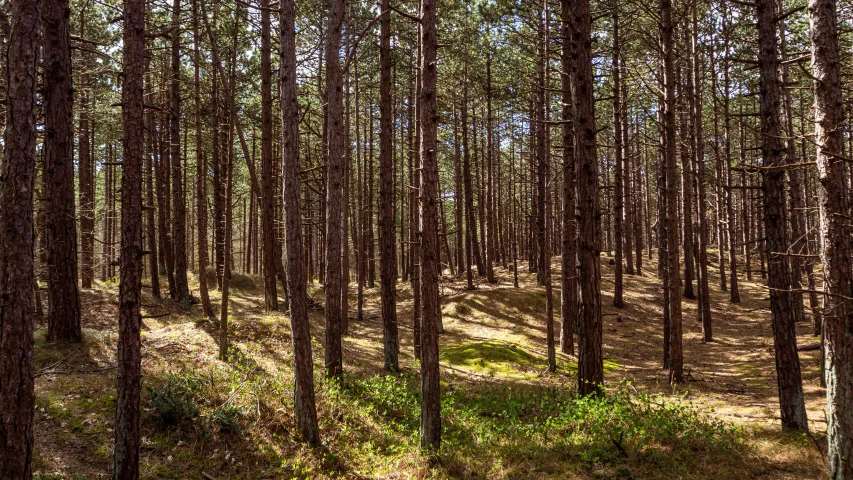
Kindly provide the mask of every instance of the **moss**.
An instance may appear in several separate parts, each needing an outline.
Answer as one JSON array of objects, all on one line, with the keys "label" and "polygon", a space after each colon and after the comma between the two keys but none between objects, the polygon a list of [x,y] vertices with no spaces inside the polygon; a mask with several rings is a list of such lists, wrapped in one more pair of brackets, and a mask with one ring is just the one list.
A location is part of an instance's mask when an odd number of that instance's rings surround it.
[{"label": "moss", "polygon": [[542,359],[533,355],[514,344],[495,341],[486,341],[484,342],[464,342],[445,347],[441,353],[441,359],[451,365],[466,367],[480,373],[486,373],[492,376],[497,374],[508,375],[518,374],[520,370],[527,370],[537,367],[543,363]]}]

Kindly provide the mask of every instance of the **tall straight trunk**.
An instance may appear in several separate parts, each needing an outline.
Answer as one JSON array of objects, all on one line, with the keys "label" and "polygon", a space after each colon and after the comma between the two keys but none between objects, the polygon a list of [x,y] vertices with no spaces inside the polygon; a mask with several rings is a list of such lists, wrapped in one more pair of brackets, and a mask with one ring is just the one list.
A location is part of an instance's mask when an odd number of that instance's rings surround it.
[{"label": "tall straight trunk", "polygon": [[851,241],[847,227],[849,211],[849,191],[840,153],[844,151],[842,123],[843,119],[842,94],[839,67],[839,55],[836,4],[835,0],[810,0],[808,4],[812,49],[812,74],[814,80],[815,141],[816,145],[820,220],[821,254],[824,272],[826,321],[824,325],[825,361],[827,393],[828,429],[827,434],[830,477],[837,480],[853,479],[853,412],[849,404],[853,391],[853,373],[850,368],[853,357],[853,342],[850,337],[850,327],[853,323],[853,307],[850,300],[853,295],[853,267],[851,263]]},{"label": "tall straight trunk", "polygon": [[485,262],[487,283],[495,283],[494,265],[497,246],[497,233],[495,215],[495,181],[494,174],[495,166],[494,151],[495,147],[494,140],[494,123],[492,103],[491,51],[487,54],[486,77],[486,97],[487,109],[486,128],[487,132],[486,173],[486,236],[484,241]]},{"label": "tall straight trunk", "polygon": [[199,293],[203,315],[208,318],[213,318],[213,311],[209,295],[207,280],[208,247],[207,200],[207,179],[208,175],[207,158],[202,149],[201,118],[200,71],[199,2],[204,0],[193,0],[193,44],[194,82],[194,111],[195,133],[195,157],[197,165],[196,187],[198,243],[198,271]]},{"label": "tall straight trunk", "polygon": [[721,290],[726,291],[727,287],[724,252],[725,248],[725,235],[723,226],[725,222],[724,201],[725,194],[722,187],[723,181],[722,170],[723,172],[722,159],[719,146],[720,140],[719,132],[718,105],[717,94],[718,90],[717,79],[719,73],[716,67],[716,60],[714,49],[710,49],[711,76],[711,89],[713,101],[713,145],[715,161],[715,175],[714,179],[715,199],[715,219],[716,243],[718,252],[720,284]]},{"label": "tall straight trunk", "polygon": [[698,40],[699,35],[698,24],[697,0],[693,0],[691,7],[692,35],[691,45],[692,55],[693,105],[694,113],[693,126],[694,152],[698,179],[697,183],[698,189],[697,195],[698,205],[698,269],[697,273],[698,283],[698,295],[699,299],[697,309],[698,320],[702,323],[702,337],[704,342],[709,342],[713,340],[710,300],[707,248],[709,243],[708,238],[705,167],[704,152],[703,119],[702,82]]},{"label": "tall straight trunk", "polygon": [[77,253],[77,235],[74,193],[73,128],[73,95],[68,0],[42,0],[42,17],[44,37],[44,55],[43,64],[44,86],[43,90],[45,123],[43,180],[44,184],[45,244],[47,249],[48,295],[48,341],[80,342],[82,335],[80,320],[80,304],[78,288]]},{"label": "tall straight trunk", "polygon": [[261,95],[262,99],[261,126],[261,190],[261,223],[263,250],[263,266],[265,309],[269,312],[278,310],[278,302],[276,284],[275,227],[274,222],[273,188],[274,180],[273,176],[272,139],[272,89],[270,16],[269,0],[261,0]]},{"label": "tall straight trunk", "polygon": [[[731,26],[727,7],[724,7],[724,49],[725,55],[723,59],[723,111],[724,139],[723,144],[724,150],[723,171],[717,173],[724,185],[721,191],[724,197],[726,223],[725,225],[729,266],[729,276],[730,298],[731,303],[739,303],[740,299],[738,286],[736,249],[737,233],[737,224],[733,204],[733,196],[731,166],[732,159],[731,152],[730,109],[730,97],[729,38],[731,34],[729,30]],[[722,248],[720,254],[722,259]]]},{"label": "tall straight trunk", "polygon": [[294,411],[298,428],[303,440],[312,447],[319,447],[320,439],[314,395],[313,372],[310,327],[308,315],[307,286],[302,239],[302,218],[299,194],[300,188],[298,137],[298,113],[296,69],[295,8],[294,0],[280,0],[280,49],[282,136],[282,173],[284,193],[284,210],[287,281],[290,300],[291,332],[294,357]]},{"label": "tall straight trunk", "polygon": [[41,2],[28,0],[11,0],[11,23],[15,26],[10,35],[6,55],[5,101],[6,119],[4,131],[2,172],[0,178],[0,245],[2,251],[0,258],[0,412],[0,464],[3,476],[12,479],[28,479],[32,477],[33,439],[33,421],[35,404],[33,356],[34,340],[33,334],[34,298],[34,191],[36,172],[36,118],[39,58],[41,46],[40,28]]},{"label": "tall straight trunk", "polygon": [[379,199],[380,282],[380,289],[383,329],[383,346],[385,361],[385,368],[391,371],[399,371],[399,346],[395,296],[396,288],[396,258],[394,228],[394,162],[392,149],[393,131],[393,103],[391,87],[391,54],[390,39],[391,35],[390,0],[382,0],[381,11],[383,15],[380,24],[380,134],[379,165],[380,174]]},{"label": "tall straight trunk", "polygon": [[464,230],[463,226],[464,218],[464,191],[462,185],[462,166],[461,141],[459,135],[459,116],[454,103],[453,128],[454,147],[455,151],[453,164],[454,166],[454,220],[456,232],[454,236],[455,240],[456,260],[457,269],[455,273],[459,276],[466,272],[466,266],[464,240]]},{"label": "tall straight trunk", "polygon": [[[570,42],[572,31],[571,7],[569,1],[562,1],[560,7],[561,35],[562,39],[561,62],[561,92],[562,104],[561,108],[562,164],[563,179],[562,186],[561,273],[561,309],[560,352],[574,355],[574,329],[577,322],[578,306],[577,259],[577,225],[575,221],[576,195],[574,137],[571,74],[573,67],[573,59]],[[516,198],[512,197],[513,205]],[[513,222],[513,229],[517,228]]]},{"label": "tall straight trunk", "polygon": [[[693,163],[690,138],[691,132],[688,125],[688,117],[691,116],[689,105],[689,93],[683,93],[679,97],[680,132],[682,136],[680,152],[682,196],[682,240],[684,263],[684,281],[683,296],[688,299],[696,299],[693,284],[695,269],[695,257],[693,221],[693,212],[695,200],[694,195]],[[679,83],[685,92],[689,92],[689,88],[684,87],[689,82],[685,79]],[[677,76],[682,77],[681,73],[684,72],[687,78],[687,72],[679,68]]]},{"label": "tall straight trunk", "polygon": [[547,2],[543,1],[542,10],[539,15],[539,33],[537,70],[536,113],[536,158],[537,162],[536,177],[536,203],[537,209],[535,217],[535,225],[537,252],[537,282],[541,285],[545,285],[545,263],[550,263],[550,259],[546,258],[546,210],[546,194],[549,165],[547,147],[548,128],[546,124],[545,107],[546,101],[545,68],[546,56],[547,30],[544,19],[547,8]]},{"label": "tall straight trunk", "polygon": [[[212,136],[211,161],[213,168],[212,182],[213,190],[213,212],[214,262],[217,281],[217,285],[221,291],[223,270],[225,260],[224,245],[224,223],[225,209],[223,189],[224,185],[222,167],[222,131],[219,92],[220,88],[220,72],[222,68],[216,36],[211,35],[211,55],[212,65],[211,82]],[[216,28],[218,10],[214,8],[212,23],[213,28]]]},{"label": "tall straight trunk", "polygon": [[782,423],[785,427],[808,431],[807,417],[804,402],[800,365],[796,342],[796,332],[789,289],[790,283],[790,274],[787,254],[789,246],[785,221],[787,216],[785,198],[783,160],[784,147],[781,140],[782,133],[779,109],[780,101],[776,28],[776,10],[774,0],[757,0],[757,19],[759,50],[761,141],[761,150],[763,165],[762,183],[766,249],[768,258],[768,284],[770,291],[770,305],[774,338],[777,380]]},{"label": "tall straight trunk", "polygon": [[623,289],[623,251],[624,247],[623,226],[624,215],[623,196],[624,192],[623,177],[623,144],[621,121],[622,109],[620,96],[621,92],[621,83],[619,59],[620,54],[618,4],[614,4],[612,17],[613,27],[612,66],[613,85],[612,90],[614,152],[615,161],[614,172],[614,230],[615,252],[613,307],[624,308]]},{"label": "tall straight trunk", "polygon": [[633,192],[633,180],[631,160],[631,145],[629,133],[628,104],[628,88],[627,83],[623,81],[621,87],[621,100],[622,106],[619,124],[622,130],[623,172],[623,187],[621,193],[624,207],[624,241],[625,273],[629,275],[635,275],[633,247],[635,243],[633,229],[635,224],[634,220],[636,216],[636,205],[632,198]]},{"label": "tall straight trunk", "polygon": [[174,253],[174,275],[175,279],[174,298],[180,305],[189,306],[190,302],[187,274],[188,265],[186,237],[186,205],[184,193],[183,174],[183,167],[181,153],[181,133],[180,129],[181,115],[180,61],[181,19],[181,0],[173,0],[172,21],[172,29],[170,95],[170,118],[169,116],[171,169],[172,177],[172,238]]},{"label": "tall straight trunk", "polygon": [[[148,259],[152,296],[157,299],[161,299],[160,278],[160,255],[158,255],[158,238],[156,233],[157,223],[155,200],[156,167],[155,154],[156,145],[154,128],[155,121],[153,108],[145,112],[144,125],[145,152],[146,190],[146,205],[145,211],[146,221],[146,239],[149,252]],[[144,94],[144,100],[153,105],[153,96],[151,82],[150,53],[146,57],[146,76],[143,82]]]},{"label": "tall straight trunk", "polygon": [[[789,188],[788,187],[790,211],[791,248],[794,255],[790,258],[791,276],[791,298],[795,322],[805,321],[805,312],[802,289],[802,277],[804,270],[807,251],[806,244],[806,227],[802,180],[802,170],[799,166],[787,169]],[[792,165],[798,163],[796,152],[795,133],[793,129],[793,117],[791,91],[788,87],[782,90],[785,118],[785,164]],[[777,22],[779,31],[780,47],[780,59],[784,62],[788,60],[786,34],[786,21],[782,18]],[[782,82],[787,85],[792,84],[787,63],[783,63],[780,68]],[[778,15],[783,15],[781,2],[777,2],[777,11]]]},{"label": "tall straight trunk", "polygon": [[341,300],[341,220],[342,184],[345,152],[343,122],[342,75],[340,61],[341,33],[345,14],[346,0],[332,0],[329,12],[326,48],[326,86],[325,95],[327,107],[327,121],[328,129],[326,207],[325,272],[324,285],[326,302],[325,309],[326,332],[325,337],[325,365],[327,377],[342,381],[343,374],[341,340],[342,319]]},{"label": "tall straight trunk", "polygon": [[599,174],[596,154],[591,41],[591,22],[589,0],[577,0],[571,4],[572,22],[571,46],[573,62],[572,69],[572,102],[574,106],[575,150],[575,172],[579,207],[576,219],[578,227],[578,275],[579,293],[578,388],[581,395],[603,395],[602,320],[601,316],[600,271],[600,237]]},{"label": "tall straight trunk", "polygon": [[661,40],[663,51],[663,86],[664,102],[663,121],[664,141],[663,160],[665,181],[664,193],[666,204],[664,215],[662,219],[665,232],[666,250],[666,263],[664,284],[668,297],[664,307],[669,313],[669,380],[671,384],[683,383],[683,375],[681,284],[679,262],[679,250],[677,230],[677,204],[678,200],[676,184],[676,141],[674,49],[675,45],[673,35],[674,26],[672,22],[672,0],[660,0],[660,20]]},{"label": "tall straight trunk", "polygon": [[463,68],[464,72],[463,81],[463,97],[461,107],[461,120],[462,136],[463,158],[463,172],[465,215],[466,220],[465,231],[466,244],[465,246],[467,285],[469,290],[474,288],[472,267],[473,259],[473,254],[476,243],[476,222],[474,214],[470,151],[468,137],[468,117],[467,113],[468,105],[468,93],[467,60]]},{"label": "tall straight trunk", "polygon": [[142,240],[142,165],[144,150],[144,127],[143,122],[144,108],[143,85],[145,70],[145,0],[124,0],[123,66],[122,103],[123,141],[121,223],[121,272],[119,288],[119,321],[117,389],[113,479],[134,480],[139,478],[141,354],[141,316],[140,312],[143,245]]},{"label": "tall straight trunk", "polygon": [[[162,258],[162,264],[165,270],[170,297],[175,298],[174,258],[169,225],[170,212],[169,203],[170,196],[168,183],[170,176],[168,151],[163,148],[163,132],[159,131],[156,136],[157,142],[155,149],[157,160],[155,167],[157,183],[157,200],[159,252]],[[111,213],[108,218],[112,219],[115,216]],[[113,179],[116,173],[112,173]],[[113,211],[112,205],[109,211]]]},{"label": "tall straight trunk", "polygon": [[438,286],[438,268],[436,253],[438,249],[437,198],[438,188],[437,131],[438,115],[436,101],[436,0],[421,0],[420,23],[420,42],[422,49],[420,68],[420,89],[418,93],[420,108],[419,124],[420,128],[419,143],[421,175],[420,192],[420,226],[421,230],[420,269],[422,300],[421,403],[420,444],[421,449],[435,452],[439,450],[441,439],[441,417],[439,371],[438,328],[440,309]]},{"label": "tall straight trunk", "polygon": [[[91,66],[91,60],[88,52],[82,52],[81,57],[80,91],[79,102],[78,146],[79,181],[78,186],[79,193],[80,241],[80,275],[82,288],[91,288],[94,280],[94,263],[95,193],[94,166],[89,118],[90,114],[90,99],[89,70]],[[81,15],[80,38],[86,38],[86,17],[85,13]]]}]

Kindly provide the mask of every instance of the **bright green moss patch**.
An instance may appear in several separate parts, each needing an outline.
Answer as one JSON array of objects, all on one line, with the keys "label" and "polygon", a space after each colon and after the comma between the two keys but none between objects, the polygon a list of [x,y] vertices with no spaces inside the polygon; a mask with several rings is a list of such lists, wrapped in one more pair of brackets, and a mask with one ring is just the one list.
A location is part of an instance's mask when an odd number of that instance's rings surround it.
[{"label": "bright green moss patch", "polygon": [[516,345],[497,341],[485,341],[483,342],[463,342],[447,346],[442,349],[440,356],[441,360],[452,366],[461,366],[479,373],[484,373],[491,376],[500,375],[513,375],[526,372],[539,366],[543,360],[533,355]]}]

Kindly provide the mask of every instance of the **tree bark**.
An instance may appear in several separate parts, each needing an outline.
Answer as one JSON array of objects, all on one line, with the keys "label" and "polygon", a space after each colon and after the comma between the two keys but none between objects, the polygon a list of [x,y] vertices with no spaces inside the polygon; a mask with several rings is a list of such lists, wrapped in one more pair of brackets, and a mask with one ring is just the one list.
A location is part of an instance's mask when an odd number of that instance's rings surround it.
[{"label": "tree bark", "polygon": [[173,205],[172,212],[172,242],[174,262],[174,286],[173,297],[177,303],[185,307],[189,307],[190,301],[187,274],[188,265],[186,239],[186,206],[183,179],[183,160],[181,154],[181,95],[180,80],[181,0],[173,0],[172,18],[170,100],[169,132],[170,136],[170,159],[172,187],[171,196]]},{"label": "tree bark", "polygon": [[285,242],[287,259],[287,277],[290,305],[292,346],[294,354],[294,411],[297,425],[303,440],[312,447],[319,447],[320,439],[314,395],[312,351],[307,299],[307,286],[302,239],[302,218],[299,193],[300,189],[298,138],[298,112],[296,72],[295,7],[294,0],[280,0],[280,54],[282,130],[282,173],[284,193]]},{"label": "tree bark", "polygon": [[420,163],[421,171],[420,194],[420,227],[421,231],[420,270],[422,299],[421,366],[421,400],[420,445],[421,449],[434,452],[438,452],[441,441],[441,419],[438,338],[438,328],[440,309],[438,286],[438,266],[436,255],[438,248],[437,200],[438,186],[437,138],[437,126],[439,118],[436,102],[436,0],[421,0],[420,20],[421,18],[420,41],[422,48],[420,67],[421,78],[419,95],[420,113],[419,123],[420,129]]},{"label": "tree bark", "polygon": [[391,371],[399,371],[399,346],[396,307],[396,258],[394,228],[394,160],[392,154],[393,126],[393,104],[391,88],[391,54],[390,39],[391,35],[390,0],[382,0],[380,30],[380,142],[379,157],[380,179],[379,231],[380,237],[380,288],[383,328],[383,345],[385,360],[385,368]]},{"label": "tree bark", "polygon": [[44,104],[45,120],[43,180],[44,184],[45,240],[47,251],[48,293],[48,341],[80,342],[82,335],[80,321],[80,305],[78,288],[77,253],[77,232],[75,219],[73,142],[73,96],[68,0],[42,0],[42,17],[44,36]]},{"label": "tree bark", "polygon": [[326,329],[325,362],[326,376],[342,382],[343,376],[341,337],[342,319],[341,300],[341,211],[342,183],[345,151],[343,125],[343,113],[342,82],[340,60],[341,31],[344,20],[346,4],[346,0],[332,0],[329,12],[326,48],[326,87],[325,94],[327,106],[328,146],[326,201],[326,230],[325,273],[324,284],[326,303],[325,313]]},{"label": "tree bark", "polygon": [[623,289],[623,251],[624,247],[623,224],[624,216],[623,195],[624,191],[623,178],[623,143],[621,122],[622,108],[620,99],[621,89],[621,82],[619,60],[620,49],[619,37],[618,4],[615,4],[612,15],[613,29],[612,64],[613,87],[612,91],[614,151],[615,162],[614,179],[614,230],[615,252],[613,307],[624,308]]},{"label": "tree bark", "polygon": [[208,234],[207,211],[207,181],[208,175],[207,158],[202,149],[201,119],[200,66],[199,8],[199,0],[193,0],[193,21],[194,61],[194,110],[195,132],[195,154],[197,166],[196,193],[197,211],[198,247],[198,271],[199,293],[203,315],[208,318],[213,318],[214,315],[209,295],[207,280],[208,247],[207,238]]},{"label": "tree bark", "polygon": [[781,130],[779,108],[780,102],[776,29],[776,8],[773,0],[757,0],[757,19],[759,50],[761,140],[761,151],[764,169],[762,186],[766,249],[768,260],[768,284],[770,291],[770,305],[774,338],[778,390],[782,423],[786,427],[806,431],[808,427],[803,393],[799,358],[796,348],[796,333],[789,290],[790,280],[789,264],[786,255],[789,245],[785,224],[786,214],[783,161],[784,146],[781,141]]},{"label": "tree bark", "polygon": [[[574,329],[578,319],[577,244],[577,224],[575,220],[576,201],[575,154],[572,95],[571,74],[573,70],[573,59],[570,42],[572,31],[572,20],[570,2],[562,1],[560,14],[562,43],[561,60],[561,83],[562,105],[561,109],[562,165],[563,172],[562,195],[561,267],[561,312],[560,349],[562,353],[574,354]],[[515,278],[517,287],[517,268],[515,268]],[[517,228],[514,223],[513,232]],[[513,244],[515,250],[515,240]]]},{"label": "tree bark", "polygon": [[596,154],[592,64],[590,4],[588,0],[577,0],[571,3],[573,23],[571,42],[573,63],[572,68],[572,100],[575,116],[575,171],[579,206],[576,218],[578,229],[578,271],[579,297],[578,386],[580,395],[603,395],[603,370],[600,277],[600,244],[601,214],[598,195],[599,175]]},{"label": "tree bark", "polygon": [[844,150],[843,137],[843,100],[840,77],[837,15],[835,0],[810,0],[808,4],[812,49],[812,73],[814,84],[815,137],[819,186],[821,253],[824,268],[825,300],[824,344],[827,392],[828,450],[830,477],[836,480],[847,480],[853,478],[853,412],[850,408],[850,400],[853,396],[853,373],[850,368],[853,357],[853,343],[849,334],[853,319],[853,266],[851,262],[851,240],[849,234],[849,193],[841,154]]},{"label": "tree bark", "polygon": [[36,172],[36,118],[39,56],[41,47],[40,26],[41,2],[26,0],[12,0],[11,5],[11,22],[15,27],[10,34],[6,55],[6,79],[4,145],[0,179],[0,245],[3,253],[0,257],[0,412],[0,464],[3,476],[12,479],[28,479],[32,477],[34,397],[33,339],[34,293],[34,191]]},{"label": "tree bark", "polygon": [[261,130],[261,167],[262,171],[261,188],[261,223],[263,251],[263,270],[265,307],[267,312],[278,310],[278,302],[275,275],[276,271],[274,211],[273,204],[273,182],[272,134],[271,49],[271,36],[269,0],[261,0]]},{"label": "tree bark", "polygon": [[144,148],[143,104],[146,44],[145,31],[145,0],[124,0],[123,67],[122,101],[123,145],[122,206],[119,305],[118,367],[113,478],[117,480],[135,480],[139,478],[141,356],[140,316],[142,263],[142,164]]}]

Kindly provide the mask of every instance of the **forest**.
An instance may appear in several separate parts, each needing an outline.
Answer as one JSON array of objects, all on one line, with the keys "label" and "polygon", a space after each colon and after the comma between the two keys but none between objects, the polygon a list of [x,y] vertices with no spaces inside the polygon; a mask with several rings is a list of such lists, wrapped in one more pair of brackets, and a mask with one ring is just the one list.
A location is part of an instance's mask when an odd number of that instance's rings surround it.
[{"label": "forest", "polygon": [[847,0],[289,0],[0,0],[0,439],[0,480],[364,478],[403,479],[853,479],[853,171],[853,2]]}]

